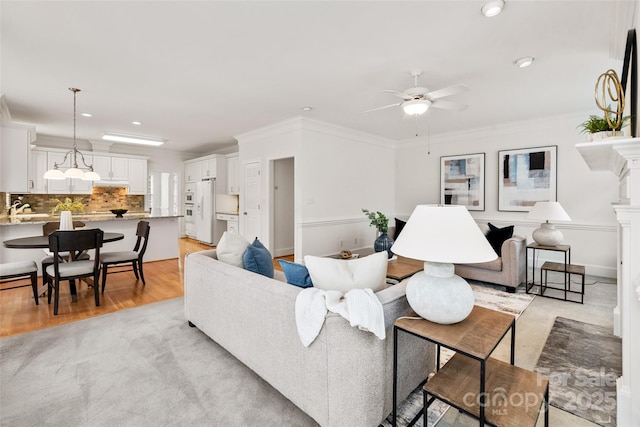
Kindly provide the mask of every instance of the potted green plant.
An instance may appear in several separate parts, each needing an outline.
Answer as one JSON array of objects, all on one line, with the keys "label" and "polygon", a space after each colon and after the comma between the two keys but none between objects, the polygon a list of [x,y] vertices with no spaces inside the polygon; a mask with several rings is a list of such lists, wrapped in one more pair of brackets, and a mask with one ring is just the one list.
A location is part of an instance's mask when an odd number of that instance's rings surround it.
[{"label": "potted green plant", "polygon": [[370,221],[370,225],[376,227],[376,228],[380,234],[374,242],[374,249],[376,252],[387,251],[388,258],[392,257],[391,247],[394,242],[392,238],[388,236],[387,232],[388,230],[388,219],[381,211],[371,212],[366,209],[362,209],[362,211]]},{"label": "potted green plant", "polygon": [[586,134],[587,140],[589,142],[600,140],[613,136],[623,128],[630,117],[627,116],[618,121],[616,115],[609,115],[609,120],[604,116],[590,115],[588,119],[579,125],[582,133]]},{"label": "potted green plant", "polygon": [[53,215],[59,212],[68,211],[75,213],[80,212],[84,212],[84,205],[82,197],[77,197],[72,200],[72,199],[68,197],[63,200],[57,199],[52,199],[52,202],[56,203],[54,207],[52,208],[51,213]]}]

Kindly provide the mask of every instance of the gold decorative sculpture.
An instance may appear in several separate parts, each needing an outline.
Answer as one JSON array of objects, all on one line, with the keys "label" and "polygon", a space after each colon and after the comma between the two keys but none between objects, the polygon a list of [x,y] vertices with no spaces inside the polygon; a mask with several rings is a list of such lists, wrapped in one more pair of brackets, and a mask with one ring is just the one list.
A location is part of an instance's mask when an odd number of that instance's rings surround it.
[{"label": "gold decorative sculpture", "polygon": [[[616,71],[611,68],[597,78],[595,89],[595,99],[597,107],[603,111],[607,123],[612,131],[613,136],[616,136],[616,131],[621,129],[623,122],[623,114],[625,102],[624,92]],[[612,121],[612,116],[615,119]],[[611,106],[614,104],[615,108]]]}]

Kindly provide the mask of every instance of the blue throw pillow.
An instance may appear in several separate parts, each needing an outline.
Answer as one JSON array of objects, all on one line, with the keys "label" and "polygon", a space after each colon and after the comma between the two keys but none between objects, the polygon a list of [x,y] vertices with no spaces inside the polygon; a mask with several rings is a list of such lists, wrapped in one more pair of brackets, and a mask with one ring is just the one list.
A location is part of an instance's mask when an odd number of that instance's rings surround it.
[{"label": "blue throw pillow", "polygon": [[260,274],[270,278],[274,278],[274,269],[272,257],[268,249],[256,238],[252,244],[248,246],[243,255],[243,262],[246,270]]},{"label": "blue throw pillow", "polygon": [[287,280],[287,283],[303,288],[314,287],[310,277],[307,267],[301,264],[291,262],[284,260],[278,260],[278,264],[279,263]]}]

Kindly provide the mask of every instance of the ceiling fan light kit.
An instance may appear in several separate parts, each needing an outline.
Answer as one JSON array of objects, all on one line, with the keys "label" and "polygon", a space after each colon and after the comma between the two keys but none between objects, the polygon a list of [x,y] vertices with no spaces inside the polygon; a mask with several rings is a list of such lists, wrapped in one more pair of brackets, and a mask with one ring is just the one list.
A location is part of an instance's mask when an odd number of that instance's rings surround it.
[{"label": "ceiling fan light kit", "polygon": [[431,102],[427,100],[415,99],[402,103],[402,107],[405,113],[411,116],[415,116],[420,115],[425,113],[431,104]]},{"label": "ceiling fan light kit", "polygon": [[504,0],[492,0],[483,5],[481,9],[482,14],[486,17],[493,17],[501,13],[504,8],[505,4]]},{"label": "ceiling fan light kit", "polygon": [[414,86],[402,92],[394,90],[384,90],[383,92],[390,93],[404,100],[394,104],[387,105],[364,111],[365,113],[384,109],[392,107],[401,106],[405,114],[416,117],[425,113],[430,107],[451,110],[464,110],[467,106],[459,103],[443,100],[442,98],[464,92],[468,90],[467,85],[459,84],[433,91],[430,91],[427,87],[418,86],[418,79],[423,71],[417,69],[409,71],[414,80]]}]

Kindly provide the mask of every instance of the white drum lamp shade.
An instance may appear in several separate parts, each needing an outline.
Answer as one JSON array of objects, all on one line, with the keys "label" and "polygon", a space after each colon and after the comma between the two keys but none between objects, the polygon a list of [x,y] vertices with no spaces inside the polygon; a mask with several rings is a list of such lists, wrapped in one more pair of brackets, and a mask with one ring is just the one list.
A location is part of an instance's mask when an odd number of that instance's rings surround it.
[{"label": "white drum lamp shade", "polygon": [[474,263],[487,262],[496,259],[497,255],[478,226],[464,206],[446,205],[418,205],[410,217],[391,249],[393,253],[408,258],[424,261],[424,271],[414,274],[407,284],[406,293],[409,304],[418,315],[432,322],[443,324],[457,323],[465,319],[472,311],[475,301],[472,289],[464,279],[454,274],[454,263]]},{"label": "white drum lamp shade", "polygon": [[548,221],[571,221],[570,217],[562,207],[559,202],[537,202],[530,211],[527,216],[528,219],[542,220],[544,221],[539,228],[533,231],[532,236],[533,240],[540,245],[547,246],[556,246],[562,243],[563,237],[562,233],[556,229],[554,224]]}]

